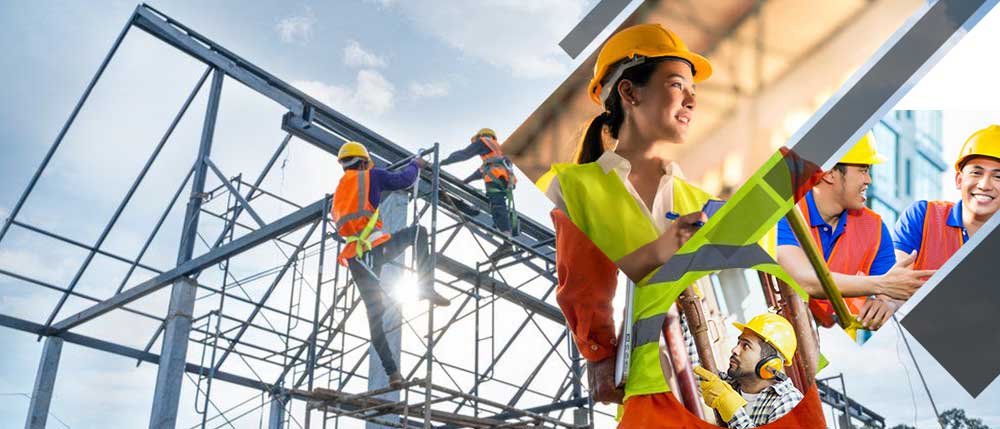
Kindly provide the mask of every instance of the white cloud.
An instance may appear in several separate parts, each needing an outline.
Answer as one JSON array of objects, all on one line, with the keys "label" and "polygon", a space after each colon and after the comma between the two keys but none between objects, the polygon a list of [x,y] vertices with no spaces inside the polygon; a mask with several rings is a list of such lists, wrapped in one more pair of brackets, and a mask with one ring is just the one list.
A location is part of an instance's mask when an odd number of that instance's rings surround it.
[{"label": "white cloud", "polygon": [[386,66],[387,62],[384,57],[368,51],[355,40],[349,40],[347,45],[344,50],[344,61],[346,65],[354,67],[380,68]]},{"label": "white cloud", "polygon": [[293,82],[293,86],[301,90],[336,109],[340,110],[349,115],[365,113],[375,116],[379,116],[392,109],[395,103],[395,86],[377,71],[365,69],[358,72],[354,87],[349,87],[328,84],[316,81],[303,81]]},{"label": "white cloud", "polygon": [[412,20],[418,29],[437,38],[467,55],[508,71],[515,77],[528,78],[538,78],[562,75],[568,71],[571,60],[558,45],[559,41],[579,22],[586,10],[588,2],[584,0],[559,0],[540,2],[531,0],[475,2],[453,1],[437,2],[434,7],[427,7],[419,2],[400,2],[396,4],[398,9]]},{"label": "white cloud", "polygon": [[424,83],[416,82],[412,82],[409,87],[410,96],[415,99],[424,98],[433,98],[445,96],[449,94],[450,88],[446,82],[430,82]]},{"label": "white cloud", "polygon": [[374,4],[378,5],[380,9],[381,8],[389,8],[393,6],[396,2],[395,0],[364,0],[365,3]]},{"label": "white cloud", "polygon": [[286,43],[301,44],[307,43],[311,38],[314,26],[317,21],[311,9],[308,7],[303,15],[293,16],[287,17],[281,20],[276,26],[276,28],[282,41]]}]

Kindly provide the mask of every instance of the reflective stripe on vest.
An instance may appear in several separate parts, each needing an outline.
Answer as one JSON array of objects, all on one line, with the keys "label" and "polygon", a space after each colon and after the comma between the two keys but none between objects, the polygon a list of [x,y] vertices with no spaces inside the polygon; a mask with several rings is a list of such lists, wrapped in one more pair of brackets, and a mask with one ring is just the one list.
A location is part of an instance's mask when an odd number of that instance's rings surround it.
[{"label": "reflective stripe on vest", "polygon": [[947,222],[955,203],[943,201],[928,201],[924,219],[921,244],[915,262],[914,269],[920,270],[931,269],[939,269],[964,243],[962,228],[948,225]]},{"label": "reflective stripe on vest", "polygon": [[[633,335],[635,339],[624,397],[670,391],[659,362],[659,340],[665,315],[682,291],[704,275],[726,268],[750,268],[770,273],[789,283],[801,297],[806,295],[757,243],[763,236],[792,205],[790,197],[784,201],[767,182],[775,177],[765,178],[760,173],[751,178],[756,186],[743,186],[732,199],[743,204],[727,204],[678,251],[665,266],[652,272],[637,285],[634,298]],[[657,238],[660,234],[642,211],[638,201],[630,195],[618,175],[612,171],[606,174],[597,163],[579,165],[563,164],[554,165],[570,219],[611,259],[615,261]],[[712,196],[678,178],[673,178],[673,212],[688,213],[700,210]],[[783,161],[779,153],[768,161],[772,164]]]},{"label": "reflective stripe on vest", "polygon": [[485,182],[489,183],[496,180],[503,179],[510,183],[510,173],[506,159],[497,143],[492,137],[480,136],[479,141],[485,145],[490,152],[480,155],[482,163],[480,170],[482,172]]},{"label": "reflective stripe on vest", "polygon": [[[867,208],[857,210],[849,210],[843,232],[838,238],[826,262],[830,271],[848,275],[869,274],[882,240],[882,221],[878,214]],[[819,324],[825,327],[832,327],[835,323],[833,306],[829,300],[810,298],[808,306]],[[804,197],[797,205],[810,229],[814,243],[825,254],[817,226],[813,226],[806,200]],[[858,297],[844,297],[845,302],[852,314],[859,315],[868,297],[860,296]]]},{"label": "reflective stripe on vest", "polygon": [[345,239],[345,245],[338,256],[338,261],[345,266],[348,259],[360,256],[388,240],[391,235],[382,233],[382,223],[378,216],[379,212],[370,202],[370,170],[346,170],[339,182],[333,197],[332,217],[335,223],[339,235]]}]

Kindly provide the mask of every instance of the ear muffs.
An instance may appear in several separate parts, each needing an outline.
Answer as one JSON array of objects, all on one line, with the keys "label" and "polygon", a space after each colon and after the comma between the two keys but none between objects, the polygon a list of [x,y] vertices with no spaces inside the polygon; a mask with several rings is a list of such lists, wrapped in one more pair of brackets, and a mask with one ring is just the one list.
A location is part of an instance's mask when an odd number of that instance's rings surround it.
[{"label": "ear muffs", "polygon": [[757,364],[755,370],[758,377],[765,380],[776,379],[774,378],[782,379],[784,378],[783,367],[783,361],[780,356],[772,354],[760,360]]}]

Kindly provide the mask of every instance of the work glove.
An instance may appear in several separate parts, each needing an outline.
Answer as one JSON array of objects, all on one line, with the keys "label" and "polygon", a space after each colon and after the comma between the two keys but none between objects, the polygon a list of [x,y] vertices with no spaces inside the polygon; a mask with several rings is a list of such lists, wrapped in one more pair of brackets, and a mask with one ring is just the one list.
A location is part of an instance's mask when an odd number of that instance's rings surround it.
[{"label": "work glove", "polygon": [[624,404],[624,390],[618,388],[614,385],[615,363],[615,357],[610,357],[597,362],[587,362],[587,367],[588,379],[591,393],[595,401],[606,403]]},{"label": "work glove", "polygon": [[729,383],[723,380],[717,375],[699,366],[695,366],[694,370],[701,379],[699,386],[705,404],[718,411],[720,415],[725,422],[729,422],[737,411],[748,403]]}]

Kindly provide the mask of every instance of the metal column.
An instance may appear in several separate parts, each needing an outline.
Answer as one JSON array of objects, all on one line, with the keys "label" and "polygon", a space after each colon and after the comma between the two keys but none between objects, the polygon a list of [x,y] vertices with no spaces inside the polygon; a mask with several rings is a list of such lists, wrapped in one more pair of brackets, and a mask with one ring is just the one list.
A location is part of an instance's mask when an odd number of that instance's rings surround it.
[{"label": "metal column", "polygon": [[[395,233],[407,226],[407,195],[401,192],[393,192],[384,198],[379,207],[384,230],[390,233]],[[402,321],[400,305],[390,295],[383,314],[382,323],[388,345],[397,366],[401,366],[401,325]],[[380,284],[386,294],[391,294],[397,283],[404,278],[404,270],[395,264],[405,265],[405,255],[401,255],[393,261],[386,263],[380,275]],[[388,376],[384,371],[381,360],[373,347],[369,347],[368,391],[388,387]],[[376,397],[393,401],[398,401],[400,396],[399,390],[380,394]],[[365,429],[383,429],[389,427],[368,421]],[[385,419],[393,423],[397,422],[395,417],[386,416]]]},{"label": "metal column", "polygon": [[[175,427],[182,382],[186,364],[186,357],[197,286],[187,277],[181,277],[172,286],[169,308],[166,316],[161,355],[157,376],[149,427],[157,429]],[[199,151],[195,166],[195,174],[184,220],[177,262],[178,266],[192,259],[206,179],[207,162],[211,149],[224,75],[220,69],[214,69],[212,85],[207,107]]]},{"label": "metal column", "polygon": [[287,399],[280,395],[273,395],[270,405],[270,411],[268,421],[268,429],[283,429],[285,407]]},{"label": "metal column", "polygon": [[25,426],[26,429],[45,429],[55,383],[62,349],[63,340],[58,337],[47,337],[44,344],[33,391],[31,396],[28,414]]}]

